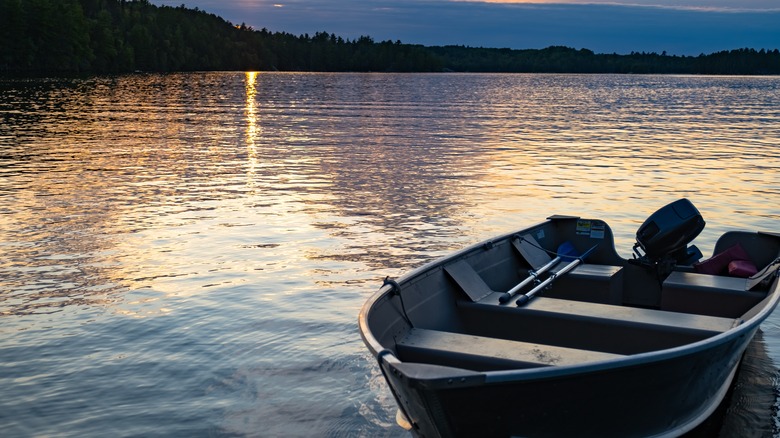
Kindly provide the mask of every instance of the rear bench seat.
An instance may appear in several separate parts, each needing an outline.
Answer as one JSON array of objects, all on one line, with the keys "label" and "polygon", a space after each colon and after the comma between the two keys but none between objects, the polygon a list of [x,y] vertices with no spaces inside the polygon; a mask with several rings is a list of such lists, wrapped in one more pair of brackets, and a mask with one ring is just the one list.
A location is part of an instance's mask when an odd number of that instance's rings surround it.
[{"label": "rear bench seat", "polygon": [[675,271],[663,283],[661,299],[661,309],[676,312],[694,312],[704,315],[735,318],[739,317],[766,297],[766,293],[747,291],[746,287],[747,279],[741,278]]},{"label": "rear bench seat", "polygon": [[621,355],[500,339],[423,329],[414,328],[403,338],[397,342],[397,353],[402,361],[426,363],[482,371],[530,368],[552,366],[561,366],[608,360],[621,357]]}]

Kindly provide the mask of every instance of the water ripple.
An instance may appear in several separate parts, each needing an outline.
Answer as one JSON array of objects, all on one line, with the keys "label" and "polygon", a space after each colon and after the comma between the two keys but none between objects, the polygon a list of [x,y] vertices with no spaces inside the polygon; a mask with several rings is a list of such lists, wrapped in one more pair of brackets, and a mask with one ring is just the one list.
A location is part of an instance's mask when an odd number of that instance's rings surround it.
[{"label": "water ripple", "polygon": [[[364,300],[379,287],[384,276],[396,276],[464,245],[541,220],[553,213],[603,218],[612,225],[619,253],[629,255],[637,226],[659,206],[683,195],[692,199],[709,223],[697,242],[705,253],[712,250],[712,240],[729,227],[778,231],[780,173],[780,83],[778,78],[586,75],[195,73],[61,79],[0,80],[0,345],[0,426],[8,436],[53,435],[406,436],[394,423],[395,402],[355,329],[355,318]],[[777,362],[780,358],[780,321],[770,317],[753,362],[747,363],[723,427],[764,435],[776,429]]]}]

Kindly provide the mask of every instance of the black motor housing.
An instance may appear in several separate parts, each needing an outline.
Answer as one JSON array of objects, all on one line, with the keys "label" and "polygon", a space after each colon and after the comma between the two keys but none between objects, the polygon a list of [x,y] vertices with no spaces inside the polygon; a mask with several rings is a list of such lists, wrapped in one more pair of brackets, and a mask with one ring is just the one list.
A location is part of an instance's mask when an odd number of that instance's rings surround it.
[{"label": "black motor housing", "polygon": [[669,257],[680,258],[685,257],[687,245],[704,229],[705,222],[696,207],[687,199],[683,198],[664,206],[653,214],[641,225],[636,234],[637,245],[643,250],[648,261],[653,262]]}]

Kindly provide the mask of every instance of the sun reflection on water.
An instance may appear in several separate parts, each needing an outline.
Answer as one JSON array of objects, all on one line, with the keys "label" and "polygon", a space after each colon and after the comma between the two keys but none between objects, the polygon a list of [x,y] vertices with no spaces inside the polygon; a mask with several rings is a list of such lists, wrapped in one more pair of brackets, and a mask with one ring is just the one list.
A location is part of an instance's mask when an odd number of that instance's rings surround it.
[{"label": "sun reflection on water", "polygon": [[245,139],[248,153],[247,174],[247,185],[250,190],[254,189],[255,176],[258,163],[258,156],[257,152],[256,139],[261,133],[257,116],[257,103],[256,99],[257,91],[256,87],[258,72],[246,72],[246,141]]}]

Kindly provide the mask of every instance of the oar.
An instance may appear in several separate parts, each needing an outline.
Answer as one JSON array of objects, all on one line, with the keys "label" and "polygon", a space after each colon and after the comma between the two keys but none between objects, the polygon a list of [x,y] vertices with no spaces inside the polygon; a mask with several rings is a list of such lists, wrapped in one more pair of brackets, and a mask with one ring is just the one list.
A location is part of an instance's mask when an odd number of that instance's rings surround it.
[{"label": "oar", "polygon": [[[529,271],[529,277],[499,297],[499,302],[503,304],[507,302],[518,292],[524,287],[536,280],[538,280],[539,276],[556,265],[562,260],[569,260],[577,255],[576,249],[574,247],[570,242],[566,241],[559,245],[555,253],[556,257],[538,269]],[[547,253],[548,251],[536,245],[534,240],[532,243],[526,240],[526,242],[540,251]],[[522,236],[520,240],[525,240]]]},{"label": "oar", "polygon": [[575,268],[582,263],[586,256],[590,254],[598,245],[598,244],[592,247],[581,256],[576,258],[565,266],[559,271],[550,275],[547,279],[525,294],[520,296],[516,302],[517,307],[527,304],[539,291],[544,289],[558,277],[564,275]]},{"label": "oar", "polygon": [[499,302],[503,304],[507,302],[518,292],[523,288],[538,278],[538,276],[549,270],[560,262],[561,258],[559,255],[549,262],[535,271],[530,269],[529,273],[529,277],[525,279],[517,285],[499,297]]}]

